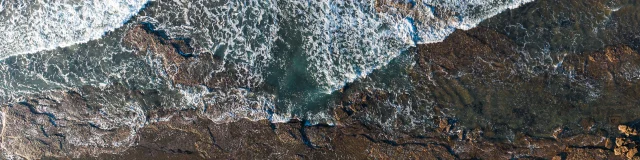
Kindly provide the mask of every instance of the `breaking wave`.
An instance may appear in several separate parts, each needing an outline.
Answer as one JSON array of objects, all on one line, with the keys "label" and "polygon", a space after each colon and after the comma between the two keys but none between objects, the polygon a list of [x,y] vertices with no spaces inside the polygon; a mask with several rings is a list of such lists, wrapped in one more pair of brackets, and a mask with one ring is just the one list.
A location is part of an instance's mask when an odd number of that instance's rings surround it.
[{"label": "breaking wave", "polygon": [[267,68],[284,70],[292,75],[294,71],[305,72],[307,77],[314,80],[310,82],[316,92],[330,93],[384,65],[403,51],[417,44],[440,42],[456,29],[470,29],[483,20],[509,8],[514,8],[533,0],[372,0],[355,1],[351,0],[316,1],[306,0],[287,1],[281,0],[233,0],[217,1],[200,0],[196,1],[167,1],[141,18],[155,24],[159,29],[166,30],[173,37],[187,37],[194,38],[196,44],[204,47],[208,51],[220,54],[228,60],[239,64],[252,72],[253,81],[247,87],[259,85],[269,78],[263,69]]},{"label": "breaking wave", "polygon": [[[0,59],[21,54],[39,52],[28,56],[16,56],[0,62],[0,95],[13,96],[87,85],[103,86],[119,81],[129,88],[157,88],[165,84],[166,77],[154,74],[155,60],[143,60],[154,63],[146,67],[119,43],[126,30],[136,24],[131,24],[105,37],[104,32],[120,28],[129,17],[138,14],[132,23],[149,23],[173,38],[189,38],[192,46],[198,46],[195,54],[209,52],[224,59],[223,63],[231,63],[234,68],[221,69],[213,72],[237,71],[236,83],[242,84],[212,90],[183,87],[169,87],[172,93],[162,96],[177,97],[173,92],[183,95],[184,102],[175,106],[213,107],[206,111],[216,112],[209,117],[216,121],[226,121],[240,118],[267,119],[274,121],[286,121],[293,117],[315,119],[331,119],[322,116],[327,109],[327,100],[331,99],[332,93],[346,84],[368,75],[372,71],[385,66],[404,51],[418,44],[440,42],[456,29],[470,29],[483,20],[507,9],[516,7],[533,0],[338,0],[326,1],[304,0],[160,0],[156,1],[136,0],[108,1],[105,6],[97,1],[0,1],[0,29],[7,32],[0,32]],[[103,39],[72,47],[59,48],[85,42],[103,37]],[[261,106],[256,109],[250,106]]]},{"label": "breaking wave", "polygon": [[50,50],[59,47],[64,47],[100,38],[107,32],[120,27],[132,16],[136,14],[146,4],[148,0],[127,0],[83,1],[65,0],[61,1],[53,0],[44,0],[40,1],[26,0],[1,0],[0,5],[0,44],[0,58],[4,58],[15,55],[33,53],[45,50]]}]

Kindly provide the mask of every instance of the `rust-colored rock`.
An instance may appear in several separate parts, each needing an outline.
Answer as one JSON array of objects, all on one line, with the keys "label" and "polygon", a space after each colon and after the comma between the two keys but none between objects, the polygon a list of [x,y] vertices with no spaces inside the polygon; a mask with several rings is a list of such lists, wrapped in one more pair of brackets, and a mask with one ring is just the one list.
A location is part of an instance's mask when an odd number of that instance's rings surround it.
[{"label": "rust-colored rock", "polygon": [[634,128],[630,127],[626,125],[619,125],[618,127],[619,131],[627,136],[637,136],[638,134],[637,130]]},{"label": "rust-colored rock", "polygon": [[203,85],[214,89],[239,87],[245,85],[245,80],[239,77],[239,74],[246,74],[246,70],[236,68],[233,64],[227,63],[223,63],[221,59],[208,52],[204,52],[196,54],[197,49],[194,49],[188,42],[188,40],[177,40],[159,36],[154,34],[155,30],[139,25],[128,31],[124,39],[124,43],[135,50],[135,54],[141,56],[158,56],[162,61],[162,66],[163,70],[175,85],[186,85],[190,86]]}]

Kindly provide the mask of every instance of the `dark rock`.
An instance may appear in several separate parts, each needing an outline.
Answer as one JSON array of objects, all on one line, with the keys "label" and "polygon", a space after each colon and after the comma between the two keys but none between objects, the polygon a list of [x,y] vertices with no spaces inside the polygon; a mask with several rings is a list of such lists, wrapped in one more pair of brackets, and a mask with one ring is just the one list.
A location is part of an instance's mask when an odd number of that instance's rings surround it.
[{"label": "dark rock", "polygon": [[[371,88],[357,82],[344,89],[333,112],[337,121],[336,126],[320,125],[309,126],[303,121],[292,120],[288,123],[273,124],[265,120],[258,121],[242,120],[219,124],[213,122],[198,109],[163,108],[164,102],[153,98],[159,91],[130,89],[118,84],[101,88],[86,86],[76,91],[45,93],[28,97],[23,101],[2,107],[2,129],[0,135],[4,150],[28,159],[70,157],[88,159],[393,159],[401,158],[418,159],[612,159],[637,158],[638,130],[631,125],[616,126],[637,119],[639,94],[640,88],[634,74],[640,63],[640,57],[634,49],[625,45],[608,46],[600,51],[565,55],[561,64],[532,71],[526,57],[517,50],[517,43],[500,33],[482,27],[466,31],[457,31],[441,43],[421,45],[414,49],[414,66],[406,71],[416,92],[399,94],[381,89]],[[175,85],[204,86],[214,89],[243,86],[233,65],[224,63],[208,52],[186,57],[184,53],[199,50],[184,40],[169,39],[139,26],[128,32],[125,43],[136,50],[138,56],[158,56],[162,61],[162,68]],[[435,113],[432,124],[421,122],[420,131],[391,128],[366,119],[368,115],[384,113],[383,104],[393,98],[406,103],[410,98],[434,100],[435,107],[418,110],[410,114]],[[133,105],[120,99],[134,100],[140,105]],[[217,72],[220,67],[229,68],[230,72]],[[403,126],[404,120],[400,119],[391,123]],[[218,102],[218,108],[226,107],[226,102]],[[391,7],[411,7],[406,4]]]}]

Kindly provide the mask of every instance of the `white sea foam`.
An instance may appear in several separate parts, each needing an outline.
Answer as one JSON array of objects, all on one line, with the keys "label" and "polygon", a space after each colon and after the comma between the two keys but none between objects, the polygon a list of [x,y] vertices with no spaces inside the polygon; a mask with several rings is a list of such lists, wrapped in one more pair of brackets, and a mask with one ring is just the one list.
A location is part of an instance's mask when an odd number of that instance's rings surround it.
[{"label": "white sea foam", "polygon": [[[302,47],[300,53],[308,63],[305,69],[324,92],[331,92],[385,65],[404,50],[417,44],[440,42],[456,29],[470,29],[483,20],[509,8],[513,8],[533,0],[422,0],[402,2],[417,4],[409,9],[392,6],[381,12],[377,10],[375,0],[366,1],[332,0],[321,1],[311,0],[203,0],[187,1],[173,0],[160,3],[156,12],[140,19],[157,25],[158,29],[166,30],[171,36],[194,38],[194,46],[204,46],[205,50],[224,55],[225,60],[234,61],[238,76],[235,83],[240,85],[210,91],[206,88],[177,86],[179,97],[169,93],[162,93],[163,107],[190,107],[202,109],[201,114],[215,122],[227,122],[245,118],[253,120],[267,119],[273,122],[284,122],[301,115],[293,115],[292,107],[277,111],[274,103],[279,101],[278,96],[261,92],[254,93],[249,89],[264,84],[264,69],[272,65],[284,66],[274,51],[274,42],[288,38],[286,31],[299,32],[302,39],[296,42]],[[70,1],[0,0],[0,58],[62,47],[84,42],[102,37],[105,31],[113,30],[144,6],[146,0],[83,1],[79,3]],[[0,79],[0,95],[6,95],[20,87],[27,91],[41,91],[34,79],[58,86],[96,84],[104,91],[107,83],[100,80],[109,78],[128,79],[135,76],[140,78],[147,70],[136,71],[136,65],[122,62],[110,64],[112,58],[104,51],[114,49],[107,46],[99,51],[100,60],[89,60],[84,67],[63,59],[53,64],[42,63],[56,58],[52,55],[32,58],[22,57],[12,64],[0,65]],[[86,109],[81,114],[44,107],[36,108],[37,111],[65,118],[56,122],[62,125],[68,121],[88,122],[100,129],[129,128],[131,133],[126,138],[115,141],[105,141],[104,136],[108,139],[118,135],[106,135],[89,127],[93,136],[73,135],[81,132],[74,130],[62,130],[69,138],[67,142],[74,145],[118,148],[135,144],[135,135],[137,130],[154,121],[167,121],[169,117],[156,117],[147,122],[142,104],[129,101],[127,94],[115,94],[107,91],[97,100],[104,108],[97,113]],[[329,111],[318,113],[307,113],[308,124],[322,123],[335,124]],[[399,115],[409,115],[412,108],[389,102]],[[294,29],[281,26],[284,22],[280,17],[300,26]],[[50,68],[59,70],[47,77],[41,74]],[[91,74],[75,68],[87,68],[91,70],[105,70]],[[148,60],[151,65],[161,70],[160,62]],[[35,134],[40,134],[40,128],[26,128]],[[422,117],[410,117],[414,121],[429,119]],[[380,123],[390,126],[393,121],[389,120]],[[92,116],[73,119],[77,115]],[[12,152],[2,152],[10,157]],[[97,154],[99,150],[92,150],[93,154]],[[94,54],[81,54],[87,57]],[[284,36],[278,31],[285,31]],[[96,44],[94,48],[102,48]]]},{"label": "white sea foam", "polygon": [[44,50],[50,50],[59,47],[64,47],[97,39],[103,36],[107,31],[111,31],[122,26],[126,20],[137,13],[145,4],[149,0],[93,0],[79,1],[65,0],[61,1],[55,0],[42,0],[38,1],[30,0],[2,0],[0,4],[0,58],[4,59],[9,56],[32,53]]},{"label": "white sea foam", "polygon": [[[276,54],[280,51],[274,51],[274,41],[286,39],[278,31],[295,32],[301,33],[301,39],[297,40],[303,47],[299,54],[304,54],[309,64],[306,69],[324,92],[332,92],[386,64],[404,50],[417,44],[440,42],[456,29],[470,29],[483,20],[510,8],[513,8],[534,0],[414,0],[384,2],[382,11],[376,8],[376,0],[351,1],[347,0],[315,1],[299,0],[295,1],[259,0],[246,0],[200,1],[174,1],[163,3],[156,13],[142,18],[153,22],[161,29],[176,37],[193,37],[197,45],[206,46],[211,52],[224,52],[225,59],[238,61],[245,69],[253,81],[247,83],[255,86],[262,83],[264,73],[263,69],[270,65],[279,65]],[[285,20],[300,25],[293,29],[284,27]],[[396,4],[414,4],[414,6],[405,8],[394,6]],[[166,12],[166,8],[174,8],[173,12]]]},{"label": "white sea foam", "polygon": [[[470,29],[483,20],[507,9],[516,7],[533,0],[436,0],[398,1],[380,6],[376,6],[376,0],[351,1],[347,0],[316,1],[310,0],[285,1],[281,0],[173,0],[156,3],[154,8],[149,8],[149,14],[142,16],[137,20],[153,23],[158,29],[167,31],[170,36],[193,38],[193,46],[202,46],[204,50],[223,55],[226,61],[233,61],[238,76],[236,80],[240,88],[227,88],[210,92],[193,92],[186,90],[180,93],[185,95],[185,103],[196,106],[213,106],[224,104],[235,107],[225,109],[211,108],[206,111],[213,113],[208,118],[224,121],[241,117],[261,117],[275,121],[284,121],[292,115],[281,116],[277,114],[291,114],[291,108],[286,107],[276,114],[271,113],[278,98],[276,94],[262,93],[257,98],[242,88],[253,88],[264,84],[265,69],[274,66],[285,66],[292,61],[279,60],[279,51],[275,50],[277,41],[283,41],[293,49],[297,46],[300,50],[295,53],[304,57],[299,61],[305,61],[303,68],[322,92],[330,93],[340,88],[345,84],[366,76],[372,71],[385,65],[408,48],[419,44],[440,42],[456,29]],[[73,2],[31,1],[8,0],[0,2],[0,29],[7,32],[0,32],[0,58],[18,54],[30,53],[80,43],[102,37],[104,32],[120,27],[123,22],[141,9],[148,0],[92,1]],[[299,39],[287,40],[288,36],[299,36]],[[29,86],[29,84],[19,85],[8,84],[4,86]],[[402,7],[402,4],[412,4],[412,7]],[[70,82],[65,77],[63,86]],[[84,81],[85,76],[79,76],[78,79]],[[203,99],[204,95],[215,98]],[[51,84],[57,81],[44,81]]]},{"label": "white sea foam", "polygon": [[[276,66],[283,70],[298,70],[302,67],[314,82],[320,92],[330,93],[359,78],[365,77],[374,70],[384,66],[403,51],[418,44],[440,42],[457,29],[471,29],[483,20],[508,9],[517,7],[533,0],[441,0],[393,1],[376,7],[376,0],[364,0],[360,1],[344,0],[319,1],[305,0],[288,1],[270,0],[198,0],[194,1],[175,0],[161,2],[148,9],[149,13],[142,16],[137,20],[154,24],[157,29],[166,31],[173,38],[186,37],[193,38],[193,46],[202,46],[205,51],[223,55],[226,63],[233,62],[238,76],[237,83],[244,88],[251,88],[265,84],[265,75],[271,74],[265,68]],[[291,102],[287,99],[279,99],[278,95],[264,94],[262,98],[251,100],[247,98],[251,91],[237,88],[228,88],[208,93],[203,93],[215,98],[203,100],[209,108],[205,109],[209,118],[218,122],[224,122],[240,118],[259,119],[270,119],[274,121],[283,121],[296,115],[280,116],[277,114],[291,114],[297,102],[282,103],[289,106],[273,106],[276,101]],[[289,67],[292,61],[282,59],[283,49],[297,49],[301,49],[288,54],[304,57],[293,61],[305,61],[304,66]],[[278,41],[284,41],[285,47],[276,48]],[[275,114],[268,111],[276,108],[281,110]],[[401,7],[409,3],[412,7]]]}]

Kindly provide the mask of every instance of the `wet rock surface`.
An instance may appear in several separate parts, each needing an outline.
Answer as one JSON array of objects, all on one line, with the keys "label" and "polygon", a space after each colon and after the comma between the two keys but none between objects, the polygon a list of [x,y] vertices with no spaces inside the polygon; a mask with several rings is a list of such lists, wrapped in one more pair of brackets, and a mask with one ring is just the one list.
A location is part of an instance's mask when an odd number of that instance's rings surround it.
[{"label": "wet rock surface", "polygon": [[[490,30],[481,28],[463,32],[455,32],[445,42],[432,45],[425,45],[418,49],[417,65],[412,71],[411,76],[419,85],[415,87],[430,93],[437,106],[446,109],[466,126],[485,128],[508,137],[509,132],[516,130],[534,135],[548,135],[558,128],[571,132],[580,133],[584,131],[589,132],[597,130],[592,126],[614,126],[619,122],[628,122],[636,119],[638,111],[636,107],[638,87],[635,73],[640,62],[640,57],[636,51],[624,45],[608,46],[601,51],[566,55],[562,62],[544,71],[532,71],[521,65],[527,60],[515,50],[514,43],[504,36]],[[609,127],[608,132],[614,131],[614,127]]]},{"label": "wet rock surface", "polygon": [[[638,65],[640,57],[636,51],[624,45],[606,47],[601,51],[568,56],[564,64],[544,75],[513,74],[520,73],[517,61],[522,60],[517,52],[510,49],[513,43],[503,35],[483,28],[466,31],[458,31],[442,43],[421,46],[416,49],[415,64],[409,71],[418,91],[425,91],[425,98],[435,98],[437,106],[430,111],[440,113],[426,129],[418,132],[409,130],[391,130],[362,118],[375,111],[376,103],[382,103],[392,96],[381,90],[371,90],[359,87],[357,83],[343,90],[343,96],[333,115],[338,121],[336,126],[320,125],[308,126],[306,122],[293,120],[287,123],[271,123],[267,120],[255,121],[243,120],[227,123],[214,123],[197,109],[162,109],[162,103],[152,101],[153,92],[146,90],[131,90],[117,84],[106,88],[85,87],[81,90],[46,94],[35,96],[20,103],[3,106],[2,149],[13,151],[22,158],[51,158],[72,157],[86,159],[329,159],[387,159],[400,157],[422,159],[537,159],[637,159],[637,127],[633,125],[633,119],[639,117],[632,111],[635,101],[617,104],[620,110],[611,109],[606,98],[595,98],[591,100],[572,99],[565,95],[553,95],[578,93],[592,90],[580,90],[581,83],[586,81],[600,87],[600,96],[634,96],[636,80],[627,78],[628,70]],[[120,108],[101,105],[101,91],[132,98],[145,103],[138,106],[157,106],[141,110],[134,108]],[[166,48],[166,52],[176,57],[163,59],[167,65],[183,63],[196,64],[202,56],[184,58],[171,48]],[[556,83],[557,79],[566,80],[567,85],[579,86],[562,93],[544,86]],[[532,107],[542,107],[533,112],[514,104],[506,104],[501,98],[519,99]],[[566,115],[576,108],[582,110],[607,111],[611,114],[585,114],[590,117]],[[183,78],[192,82],[182,81],[175,75],[173,83],[183,85],[206,84],[203,80],[196,77]],[[109,121],[102,116],[112,116],[135,121]],[[521,130],[513,126],[532,126]],[[77,119],[91,119],[89,124]],[[81,139],[97,135],[98,139]],[[477,123],[460,117],[474,118]],[[495,125],[486,125],[481,122],[490,122]],[[187,72],[189,67],[178,71]],[[565,79],[568,75],[572,76],[571,80]]]},{"label": "wet rock surface", "polygon": [[[189,39],[181,40],[171,39],[163,35],[161,31],[157,31],[148,25],[140,25],[130,30],[127,35],[124,43],[130,47],[136,50],[135,54],[141,56],[158,56],[162,61],[162,65],[164,73],[171,79],[174,84],[178,84],[194,86],[199,85],[204,85],[211,88],[221,88],[220,85],[232,85],[240,83],[238,77],[230,73],[217,73],[224,65],[221,59],[208,52],[196,55],[193,55],[194,50],[189,44]],[[226,67],[234,68],[232,65]]]},{"label": "wet rock surface", "polygon": [[[533,19],[522,20],[515,16],[505,21],[532,21],[519,27],[507,29],[495,26],[504,22],[491,19],[481,27],[465,31],[457,30],[441,43],[419,45],[406,53],[405,65],[396,65],[397,72],[406,73],[406,77],[397,78],[381,72],[373,72],[369,77],[349,84],[338,92],[330,113],[336,126],[322,124],[314,125],[307,121],[292,120],[286,123],[271,123],[268,119],[258,120],[239,119],[222,123],[210,115],[226,114],[239,103],[249,110],[272,112],[260,103],[240,102],[245,99],[254,97],[253,93],[234,99],[217,99],[213,97],[200,107],[165,107],[178,100],[159,96],[162,90],[131,88],[116,83],[98,87],[88,85],[78,89],[32,95],[17,103],[2,104],[2,127],[0,133],[1,148],[4,153],[0,159],[18,158],[31,159],[63,159],[67,158],[88,159],[395,159],[399,158],[418,159],[640,159],[638,155],[640,110],[637,106],[640,99],[640,59],[634,21],[622,21],[636,17],[635,5],[624,6],[616,10],[603,6],[604,1],[590,1],[582,3],[562,1],[562,5],[550,5],[550,1],[538,1],[495,19],[504,19],[512,14],[527,13],[540,16],[525,16]],[[159,59],[157,67],[171,82],[172,87],[203,87],[210,91],[232,94],[249,85],[241,70],[210,53],[201,52],[186,39],[170,39],[161,32],[143,24],[128,30],[122,43],[133,50],[132,54],[144,59]],[[552,28],[553,33],[576,31],[591,25],[614,25],[620,32],[601,32],[597,34],[577,37],[581,44],[597,43],[593,37],[611,40],[598,45],[581,48],[566,48],[568,40],[553,40],[573,37],[556,37],[564,34],[528,37],[528,33],[548,33],[535,28]],[[594,21],[603,23],[577,24],[585,20],[570,14],[564,15],[546,23],[536,23],[535,18],[548,17],[555,11],[566,9],[561,6],[575,6],[597,17]],[[539,59],[523,45],[533,39],[542,42],[564,42],[552,44],[546,59]],[[407,84],[409,88],[399,93],[367,84],[379,77],[391,77],[389,85]],[[393,1],[380,1],[379,10],[411,8],[411,3],[398,4]],[[403,110],[392,105],[409,106],[410,110]],[[529,44],[537,48],[545,44]],[[221,72],[221,68],[231,69]]]}]

